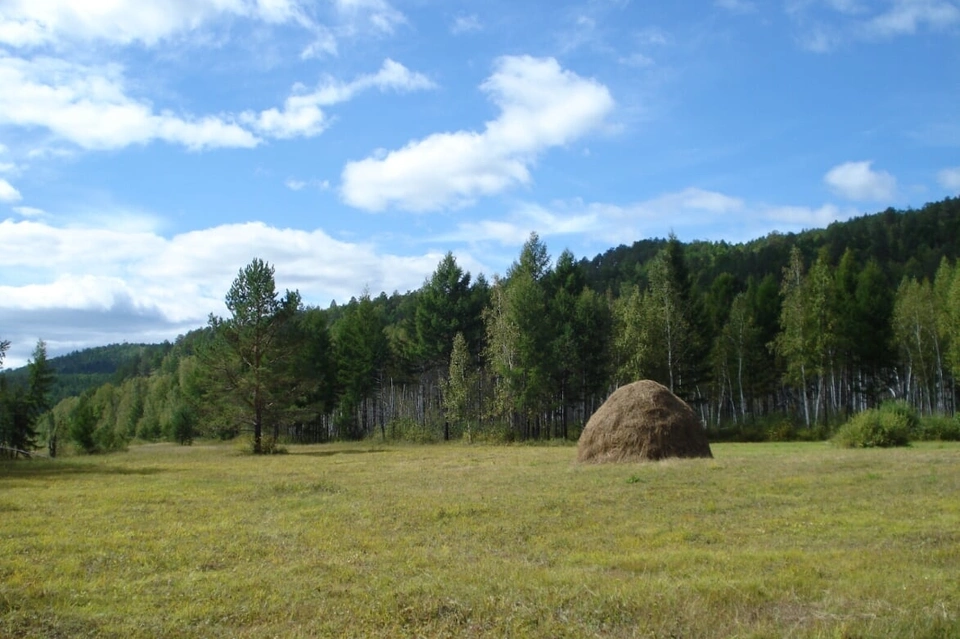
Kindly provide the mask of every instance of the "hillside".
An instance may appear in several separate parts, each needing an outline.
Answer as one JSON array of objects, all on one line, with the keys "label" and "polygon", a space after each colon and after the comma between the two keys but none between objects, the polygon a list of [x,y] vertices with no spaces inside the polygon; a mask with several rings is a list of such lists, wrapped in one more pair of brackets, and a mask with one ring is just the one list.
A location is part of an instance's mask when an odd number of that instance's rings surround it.
[{"label": "hillside", "polygon": [[[119,382],[130,377],[148,374],[157,368],[172,346],[169,342],[160,344],[116,344],[79,350],[62,356],[52,358],[48,361],[57,376],[51,397],[53,405],[65,398],[78,395],[89,389],[98,387],[108,382]],[[27,384],[27,367],[2,372],[10,384]]]},{"label": "hillside", "polygon": [[[960,375],[960,249],[960,199],[949,198],[914,211],[886,211],[795,234],[774,234],[741,244],[649,239],[577,261],[568,251],[552,256],[534,234],[503,278],[472,278],[448,254],[421,289],[405,294],[365,296],[328,309],[304,308],[284,335],[290,368],[279,376],[291,391],[281,432],[301,442],[391,436],[401,438],[472,437],[471,428],[484,429],[486,436],[514,440],[572,436],[613,388],[635,379],[652,379],[669,386],[698,409],[703,422],[719,430],[769,424],[781,428],[831,428],[854,413],[892,398],[904,399],[925,415],[953,415],[957,404],[955,379]],[[199,328],[170,345],[119,345],[90,349],[52,360],[59,379],[54,401],[100,387],[79,402],[89,404],[107,448],[135,436],[144,439],[171,438],[178,428],[220,438],[238,433],[242,424],[218,399],[213,373],[194,356],[200,343],[215,336]],[[452,410],[447,382],[455,358],[461,371],[460,403]],[[70,402],[54,411],[64,428],[74,418]]]}]

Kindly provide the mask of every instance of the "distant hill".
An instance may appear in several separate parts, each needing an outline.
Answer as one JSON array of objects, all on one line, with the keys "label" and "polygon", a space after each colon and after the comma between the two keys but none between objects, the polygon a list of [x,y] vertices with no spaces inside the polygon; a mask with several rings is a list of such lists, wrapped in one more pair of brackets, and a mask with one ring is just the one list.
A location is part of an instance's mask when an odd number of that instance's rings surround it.
[{"label": "distant hill", "polygon": [[[695,294],[706,295],[721,275],[731,276],[738,291],[750,280],[773,279],[777,287],[792,247],[799,247],[809,265],[819,253],[825,255],[829,263],[836,265],[845,251],[851,250],[859,264],[875,261],[883,271],[890,286],[895,289],[904,276],[932,279],[942,259],[956,260],[960,255],[960,198],[947,198],[920,208],[901,211],[892,209],[831,224],[826,228],[786,234],[775,233],[740,244],[699,241],[684,243],[684,251]],[[54,403],[109,382],[117,384],[130,377],[145,376],[159,369],[165,356],[191,353],[206,333],[202,327],[178,339],[177,344],[118,344],[86,349],[50,360],[58,376],[52,399]],[[616,297],[624,285],[646,285],[648,263],[667,245],[667,239],[644,239],[629,245],[620,245],[590,259],[579,260],[587,285],[595,291],[609,291]],[[419,290],[404,294],[381,295],[375,299],[390,326],[411,320]],[[0,373],[14,383],[26,383],[27,371],[23,368]],[[325,313],[328,322],[335,323],[347,306],[329,308]]]},{"label": "distant hill", "polygon": [[[695,287],[705,291],[720,273],[729,273],[742,283],[753,277],[759,280],[768,275],[779,279],[793,245],[800,248],[808,265],[821,252],[825,252],[830,264],[837,264],[845,251],[850,248],[859,263],[875,260],[895,287],[904,276],[932,279],[943,257],[954,260],[960,255],[960,198],[946,198],[945,200],[928,204],[918,210],[912,209],[901,211],[890,208],[882,212],[833,223],[826,228],[786,234],[776,233],[741,244],[697,241],[685,244],[685,252]],[[620,245],[590,259],[580,259],[588,283],[594,290],[618,292],[623,284],[644,283],[646,276],[646,266],[666,244],[666,239],[644,239],[629,245]]]},{"label": "distant hill", "polygon": [[[167,342],[160,344],[118,344],[88,348],[50,359],[50,363],[56,374],[56,379],[51,396],[52,405],[65,398],[82,394],[86,390],[98,387],[109,382],[118,382],[129,377],[148,374],[159,366],[163,358],[172,348],[172,344]],[[27,384],[28,372],[27,366],[2,372],[10,384]]]}]

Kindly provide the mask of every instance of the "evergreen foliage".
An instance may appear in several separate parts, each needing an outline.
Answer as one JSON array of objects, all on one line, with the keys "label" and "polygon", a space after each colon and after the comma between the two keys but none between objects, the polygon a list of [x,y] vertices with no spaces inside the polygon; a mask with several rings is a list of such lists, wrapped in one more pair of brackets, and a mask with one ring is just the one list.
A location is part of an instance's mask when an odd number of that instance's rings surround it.
[{"label": "evergreen foliage", "polygon": [[[272,267],[256,259],[240,273],[226,297],[232,316],[179,338],[175,344],[127,351],[128,363],[114,368],[112,381],[86,394],[93,418],[94,447],[121,446],[130,439],[191,441],[193,437],[232,437],[249,428],[265,447],[268,437],[304,442],[371,437],[437,440],[447,434],[500,441],[575,437],[595,409],[618,387],[645,377],[669,386],[688,401],[711,432],[751,438],[820,437],[857,414],[893,399],[904,400],[927,420],[939,414],[948,418],[934,429],[949,437],[960,372],[960,277],[956,277],[960,238],[960,199],[948,199],[916,211],[886,211],[798,234],[772,234],[744,244],[647,240],[613,249],[588,261],[563,250],[554,262],[541,238],[532,233],[506,274],[487,280],[464,271],[449,252],[417,292],[362,296],[327,309],[301,308],[295,292],[281,298],[274,289]],[[41,432],[66,432],[77,398],[54,411]],[[71,371],[99,371],[77,364]]]}]

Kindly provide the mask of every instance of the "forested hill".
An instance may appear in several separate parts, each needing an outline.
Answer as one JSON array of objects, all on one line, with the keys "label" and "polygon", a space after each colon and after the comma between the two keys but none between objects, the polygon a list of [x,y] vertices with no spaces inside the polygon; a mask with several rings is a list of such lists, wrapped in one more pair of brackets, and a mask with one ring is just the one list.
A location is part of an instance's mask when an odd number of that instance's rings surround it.
[{"label": "forested hill", "polygon": [[[705,423],[717,429],[779,419],[805,427],[828,426],[892,397],[905,400],[927,414],[954,414],[960,355],[960,199],[950,198],[916,210],[883,212],[796,234],[773,234],[742,244],[648,239],[579,261],[566,250],[553,257],[534,233],[503,277],[487,279],[464,272],[449,253],[420,289],[403,294],[364,295],[328,309],[300,308],[299,299],[265,301],[277,310],[263,326],[277,326],[270,370],[255,380],[271,380],[256,397],[270,397],[274,434],[304,441],[389,435],[418,439],[453,436],[522,439],[572,436],[615,387],[640,378],[662,382],[696,407]],[[251,421],[237,416],[251,396],[244,393],[248,360],[232,350],[244,345],[247,325],[228,318],[182,336],[175,345],[125,345],[92,349],[52,360],[60,384],[55,399],[85,391],[60,403],[46,422],[52,433],[70,433],[87,450],[112,449],[135,437],[146,440],[235,435]],[[243,290],[248,269],[261,274],[257,290],[274,291],[273,268],[255,259],[233,285]]]},{"label": "forested hill", "polygon": [[[904,276],[932,280],[943,257],[954,260],[960,255],[960,198],[948,198],[942,201],[928,204],[919,210],[900,211],[890,208],[883,212],[834,223],[826,228],[786,234],[774,233],[743,244],[720,242],[692,242],[685,245],[685,252],[694,287],[706,291],[721,273],[728,273],[740,282],[772,275],[779,279],[781,271],[787,264],[792,247],[798,246],[808,265],[824,250],[829,264],[838,264],[845,251],[851,250],[858,264],[875,260],[895,286]],[[590,259],[580,259],[588,285],[595,290],[610,290],[617,293],[623,283],[645,283],[647,264],[667,245],[667,239],[644,239],[630,246],[622,245]]]},{"label": "forested hill", "polygon": [[[85,349],[49,359],[49,363],[56,376],[50,399],[55,404],[64,398],[78,395],[85,391],[111,381],[116,382],[138,375],[147,375],[158,368],[163,358],[173,346],[168,342],[160,344],[116,344]],[[26,366],[3,373],[11,383],[25,385],[28,378],[28,371]]]},{"label": "forested hill", "polygon": [[[698,241],[683,244],[694,291],[707,292],[720,275],[726,273],[742,285],[752,278],[758,281],[769,275],[779,280],[793,246],[799,247],[808,265],[824,250],[829,263],[838,264],[844,252],[850,248],[859,264],[876,261],[885,273],[891,286],[895,287],[903,277],[932,280],[942,259],[955,260],[960,254],[960,198],[948,198],[919,209],[899,210],[892,209],[831,224],[827,228],[787,234],[775,233],[741,244]],[[148,375],[158,367],[173,345],[165,344],[117,344],[86,349],[50,360],[57,377],[54,401],[79,394],[109,381],[120,382],[131,377]],[[610,291],[616,296],[625,284],[647,284],[647,267],[656,255],[667,246],[668,239],[645,239],[634,242],[631,246],[620,245],[590,259],[582,258],[579,262],[586,284],[595,291]],[[404,309],[415,309],[415,293],[395,294],[389,298],[383,293],[377,300],[388,324],[395,324],[403,319]],[[327,308],[327,321],[332,323],[338,320],[347,306]],[[3,373],[18,381],[26,381],[26,367]]]}]

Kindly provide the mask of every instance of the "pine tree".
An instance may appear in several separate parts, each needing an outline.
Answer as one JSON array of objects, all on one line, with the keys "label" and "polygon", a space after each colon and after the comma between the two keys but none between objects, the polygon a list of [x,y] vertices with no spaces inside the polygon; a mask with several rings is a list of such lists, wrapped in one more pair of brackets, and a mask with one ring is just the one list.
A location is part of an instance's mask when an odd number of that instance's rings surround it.
[{"label": "pine tree", "polygon": [[301,306],[299,293],[287,291],[284,297],[278,297],[274,279],[274,267],[256,257],[250,264],[240,270],[225,298],[225,303],[232,316],[222,319],[211,315],[209,324],[215,335],[214,343],[206,353],[206,365],[219,382],[220,399],[233,405],[238,419],[250,426],[253,432],[253,449],[255,453],[270,452],[270,448],[263,445],[264,428],[272,426],[274,443],[279,433],[281,414],[289,407],[295,386],[286,376],[288,362],[292,356],[292,345],[284,341],[283,331]]}]

